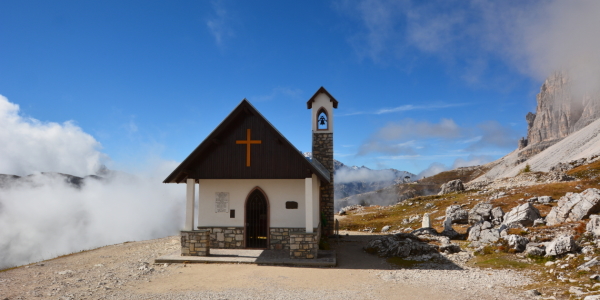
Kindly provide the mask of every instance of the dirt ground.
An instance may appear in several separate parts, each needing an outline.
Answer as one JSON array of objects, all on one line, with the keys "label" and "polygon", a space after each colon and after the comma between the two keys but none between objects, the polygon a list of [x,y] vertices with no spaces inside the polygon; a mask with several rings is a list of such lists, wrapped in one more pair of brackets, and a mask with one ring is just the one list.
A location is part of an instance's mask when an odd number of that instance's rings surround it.
[{"label": "dirt ground", "polygon": [[373,236],[352,232],[341,232],[342,238],[330,241],[337,254],[338,266],[334,268],[323,268],[264,266],[237,264],[152,264],[154,258],[174,251],[179,248],[179,240],[177,236],[147,241],[131,242],[104,247],[0,272],[0,300],[27,299],[252,299],[458,299],[526,299],[521,287],[531,281],[523,274],[508,270],[486,270],[469,268],[460,265],[405,269],[389,263],[384,259],[366,253],[361,249]]}]

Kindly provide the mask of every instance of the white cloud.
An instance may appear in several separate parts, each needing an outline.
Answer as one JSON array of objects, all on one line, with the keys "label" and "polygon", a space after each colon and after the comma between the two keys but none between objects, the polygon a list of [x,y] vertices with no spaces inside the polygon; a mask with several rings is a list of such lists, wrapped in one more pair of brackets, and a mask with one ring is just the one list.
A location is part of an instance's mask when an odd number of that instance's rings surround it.
[{"label": "white cloud", "polygon": [[94,174],[106,156],[99,151],[100,145],[96,139],[71,122],[60,124],[19,116],[19,107],[0,95],[0,174],[34,175],[9,185],[0,181],[0,257],[0,269],[105,245],[128,241],[156,238],[174,234],[182,227],[185,193],[183,186],[161,184],[163,180],[178,163],[157,158],[146,161],[143,172],[132,174],[112,172],[103,180],[87,179],[82,187],[76,188],[66,183],[63,175],[41,175],[40,171],[57,172],[80,176]]},{"label": "white cloud", "polygon": [[360,182],[372,182],[391,181],[395,179],[395,175],[393,171],[389,170],[373,170],[361,168],[356,170],[348,169],[341,169],[335,172],[335,183]]},{"label": "white cloud", "polygon": [[507,1],[475,0],[399,1],[363,0],[359,1],[344,1],[336,7],[342,12],[358,20],[361,25],[351,38],[351,42],[359,57],[368,57],[377,62],[389,59],[412,59],[407,49],[412,48],[438,58],[455,71],[461,69],[463,79],[469,83],[480,82],[482,77],[489,73],[489,62],[500,60],[537,80],[543,80],[557,70],[568,70],[577,82],[579,93],[596,92],[600,83],[600,56],[596,54],[600,46],[600,36],[596,33],[600,25],[600,1],[592,0],[569,1],[563,0],[535,1]]},{"label": "white cloud", "polygon": [[374,115],[378,115],[391,113],[402,112],[417,110],[431,110],[463,106],[467,103],[453,103],[449,104],[443,103],[441,104],[415,105],[409,104],[391,108],[384,108],[374,111],[362,111],[343,114],[339,116],[349,116],[370,114]]},{"label": "white cloud", "polygon": [[226,39],[234,37],[235,33],[231,27],[231,18],[222,1],[212,1],[212,6],[214,11],[214,15],[205,22],[211,34],[214,36],[216,44],[219,46],[223,45]]},{"label": "white cloud", "polygon": [[19,115],[19,106],[8,101],[8,99],[0,95],[0,145],[0,173],[20,175],[26,175],[34,172],[47,171],[60,172],[80,176],[94,174],[107,157],[99,151],[101,145],[92,136],[86,133],[71,120],[62,124],[51,122],[42,122],[33,118],[27,118]]},{"label": "white cloud", "polygon": [[268,101],[279,98],[284,97],[286,98],[301,99],[302,92],[303,91],[299,89],[295,89],[287,87],[275,87],[277,88],[273,88],[270,94],[250,97],[249,99],[253,101]]},{"label": "white cloud", "polygon": [[[389,154],[395,157],[402,157],[407,155],[413,157],[429,147],[426,144],[433,139],[437,139],[447,142],[453,142],[457,144],[469,144],[463,151],[472,151],[485,149],[512,148],[516,147],[518,138],[518,134],[512,128],[503,126],[499,123],[495,121],[488,121],[478,124],[476,129],[462,127],[457,124],[451,119],[442,119],[437,123],[432,123],[425,121],[418,122],[411,119],[406,119],[400,122],[391,123],[379,129],[359,147],[358,155],[365,155],[371,153],[380,153]],[[451,151],[446,149],[444,152]]]},{"label": "white cloud", "polygon": [[429,177],[437,174],[441,172],[451,170],[462,167],[481,165],[488,163],[494,160],[492,156],[486,155],[469,155],[466,159],[462,157],[456,158],[451,166],[447,166],[441,163],[437,162],[432,163],[429,167],[422,171],[418,174],[418,178]]}]

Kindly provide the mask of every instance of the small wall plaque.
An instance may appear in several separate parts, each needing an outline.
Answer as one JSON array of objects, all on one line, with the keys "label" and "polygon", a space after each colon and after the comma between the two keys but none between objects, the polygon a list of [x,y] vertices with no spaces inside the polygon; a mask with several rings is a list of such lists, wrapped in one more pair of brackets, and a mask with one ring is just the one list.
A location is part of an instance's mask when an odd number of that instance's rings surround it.
[{"label": "small wall plaque", "polygon": [[298,202],[294,201],[287,201],[286,204],[286,209],[298,209]]},{"label": "small wall plaque", "polygon": [[229,211],[229,193],[227,192],[216,192],[215,211],[215,213],[228,213]]}]

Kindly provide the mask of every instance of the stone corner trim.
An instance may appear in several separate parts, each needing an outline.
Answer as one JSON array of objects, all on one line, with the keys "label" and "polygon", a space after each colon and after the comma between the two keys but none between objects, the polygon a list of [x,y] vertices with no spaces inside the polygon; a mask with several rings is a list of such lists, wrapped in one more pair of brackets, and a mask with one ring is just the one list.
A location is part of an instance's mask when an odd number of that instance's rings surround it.
[{"label": "stone corner trim", "polygon": [[206,230],[194,230],[190,231],[181,231],[181,256],[208,256],[210,253],[210,231]]}]

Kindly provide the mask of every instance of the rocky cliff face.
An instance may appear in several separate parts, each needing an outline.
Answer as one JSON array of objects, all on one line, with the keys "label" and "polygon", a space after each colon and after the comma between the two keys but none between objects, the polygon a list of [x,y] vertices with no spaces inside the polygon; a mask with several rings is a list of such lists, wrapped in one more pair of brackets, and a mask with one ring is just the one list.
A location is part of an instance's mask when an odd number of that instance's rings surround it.
[{"label": "rocky cliff face", "polygon": [[528,124],[528,132],[527,139],[519,141],[519,149],[522,149],[519,154],[519,159],[524,160],[540,152],[561,140],[570,134],[588,125],[600,117],[600,96],[596,95],[577,96],[574,90],[573,83],[567,74],[563,71],[552,74],[543,84],[537,97],[537,103],[536,114],[530,113],[526,114],[526,120]]}]

